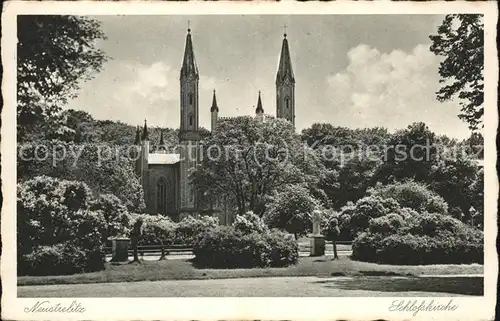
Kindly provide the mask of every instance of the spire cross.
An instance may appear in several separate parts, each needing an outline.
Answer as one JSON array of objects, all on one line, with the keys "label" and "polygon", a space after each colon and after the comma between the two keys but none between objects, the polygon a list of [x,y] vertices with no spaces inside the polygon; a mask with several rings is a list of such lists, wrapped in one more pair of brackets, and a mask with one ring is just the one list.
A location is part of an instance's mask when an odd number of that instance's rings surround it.
[{"label": "spire cross", "polygon": [[188,20],[188,32],[190,32],[191,31],[190,26],[190,20]]},{"label": "spire cross", "polygon": [[288,36],[287,35],[287,26],[285,23],[284,28],[284,37]]}]

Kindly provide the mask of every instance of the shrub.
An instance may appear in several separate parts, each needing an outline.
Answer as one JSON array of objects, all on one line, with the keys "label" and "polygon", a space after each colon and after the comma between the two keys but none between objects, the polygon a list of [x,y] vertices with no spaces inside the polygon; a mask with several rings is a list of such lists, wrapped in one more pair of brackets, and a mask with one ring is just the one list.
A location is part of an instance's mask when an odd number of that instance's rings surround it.
[{"label": "shrub", "polygon": [[340,213],[342,220],[346,221],[347,219],[352,235],[355,235],[368,227],[371,219],[383,216],[396,211],[400,209],[400,207],[394,199],[389,198],[385,199],[377,196],[368,196],[359,200],[354,204],[350,203],[342,208]]},{"label": "shrub", "polygon": [[409,181],[387,185],[379,185],[369,191],[370,195],[376,196],[386,199],[391,198],[397,201],[401,207],[405,207],[413,209],[419,212],[425,212],[447,214],[448,212],[448,205],[443,198],[431,190],[424,184],[409,180]]},{"label": "shrub", "polygon": [[268,230],[268,228],[262,218],[255,214],[251,211],[250,211],[243,215],[236,215],[234,223],[232,225],[235,229],[240,231],[244,233],[251,233],[253,232],[262,233]]},{"label": "shrub", "polygon": [[128,235],[131,227],[130,217],[127,208],[124,206],[119,198],[111,194],[103,194],[98,196],[96,200],[91,204],[90,209],[100,213],[104,219],[106,224],[106,238],[119,236],[120,237]]},{"label": "shrub", "polygon": [[284,233],[276,230],[268,231],[261,233],[254,232],[246,234],[232,227],[221,226],[207,231],[197,240],[194,246],[195,262],[201,266],[215,268],[234,268],[273,267],[279,267],[294,264],[298,261],[298,244],[293,240],[287,239]]},{"label": "shrub", "polygon": [[176,227],[175,234],[175,239],[174,243],[179,244],[191,245],[195,243],[195,239],[200,235],[209,230],[219,226],[218,218],[210,216],[202,216],[198,217],[188,216],[179,222]]},{"label": "shrub", "polygon": [[392,214],[371,220],[369,228],[357,236],[353,243],[353,258],[358,260],[389,264],[432,264],[471,263],[482,263],[484,251],[483,247],[484,237],[483,232],[467,225],[449,216],[425,213],[418,215],[411,214],[411,219],[404,218],[407,213],[401,210],[402,215],[398,214]]},{"label": "shrub", "polygon": [[282,232],[278,230],[272,230],[274,231],[263,233],[263,234],[267,243],[268,243],[271,249],[270,256],[270,265],[274,267],[283,267],[296,264],[299,258],[298,244],[295,240],[287,237],[286,233]]},{"label": "shrub", "polygon": [[23,258],[18,266],[18,270],[21,275],[61,275],[102,270],[104,267],[104,255],[102,248],[86,249],[82,249],[82,247],[77,245],[72,242],[66,242],[48,246],[41,246],[36,248],[31,253],[23,255]]},{"label": "shrub", "polygon": [[[111,227],[119,225],[110,214],[113,210],[111,207],[105,210],[105,206],[96,206],[103,203],[95,200],[89,188],[82,182],[61,180],[45,176],[41,176],[27,181],[18,185],[17,212],[17,247],[19,274],[27,273],[70,273],[89,271],[103,268],[104,264],[103,248]],[[33,272],[33,266],[44,265],[48,264],[47,270],[37,270]],[[46,263],[56,256],[60,257],[52,264]]]},{"label": "shrub", "polygon": [[170,218],[160,215],[150,215],[145,214],[138,216],[143,219],[143,223],[141,229],[141,236],[139,240],[138,244],[143,245],[157,245],[159,244],[168,245],[172,244],[175,238],[175,233],[176,225]]}]

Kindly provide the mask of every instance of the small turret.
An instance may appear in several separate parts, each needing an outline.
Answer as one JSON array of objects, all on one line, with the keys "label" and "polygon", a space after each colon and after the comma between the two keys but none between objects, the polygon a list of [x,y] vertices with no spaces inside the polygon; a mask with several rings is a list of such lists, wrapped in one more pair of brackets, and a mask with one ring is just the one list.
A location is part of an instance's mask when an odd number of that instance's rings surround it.
[{"label": "small turret", "polygon": [[141,138],[141,141],[148,140],[149,140],[149,135],[147,126],[147,122],[145,118],[144,124],[143,131]]},{"label": "small turret", "polygon": [[163,132],[161,129],[160,135],[160,139],[159,144],[158,151],[162,153],[166,153],[166,148],[164,138]]},{"label": "small turret", "polygon": [[213,99],[211,109],[210,108],[211,114],[211,131],[214,132],[217,126],[218,118],[218,113],[219,109],[217,104],[216,95],[215,89],[214,88],[213,95]]},{"label": "small turret", "polygon": [[262,106],[261,96],[261,92],[259,91],[257,106],[256,111],[256,118],[261,121],[263,120],[264,114],[264,110]]}]

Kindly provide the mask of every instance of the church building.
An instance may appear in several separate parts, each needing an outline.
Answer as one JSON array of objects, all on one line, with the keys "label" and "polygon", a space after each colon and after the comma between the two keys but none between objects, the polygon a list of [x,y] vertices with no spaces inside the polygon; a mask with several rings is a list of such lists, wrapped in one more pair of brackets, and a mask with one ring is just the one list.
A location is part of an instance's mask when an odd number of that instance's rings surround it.
[{"label": "church building", "polygon": [[[139,177],[143,188],[147,213],[166,215],[177,221],[188,215],[202,213],[206,210],[200,207],[195,190],[188,180],[188,176],[191,170],[196,167],[198,158],[196,154],[201,137],[199,129],[199,73],[195,58],[191,33],[191,29],[188,29],[185,46],[184,56],[180,72],[180,106],[179,153],[173,154],[160,150],[150,153],[148,128],[146,122],[142,130],[137,129],[135,142],[139,147],[139,156],[136,162],[136,173]],[[276,79],[276,117],[286,119],[294,125],[295,117],[295,82],[286,32],[283,37],[281,52]],[[219,218],[221,224],[227,225],[232,223],[231,211],[223,206],[212,209],[211,213]],[[211,108],[207,108],[211,114],[211,131],[216,130],[218,120],[220,120],[215,90],[214,90]],[[264,111],[259,91],[255,117],[264,120]],[[160,136],[160,146],[164,146],[163,134]]]}]

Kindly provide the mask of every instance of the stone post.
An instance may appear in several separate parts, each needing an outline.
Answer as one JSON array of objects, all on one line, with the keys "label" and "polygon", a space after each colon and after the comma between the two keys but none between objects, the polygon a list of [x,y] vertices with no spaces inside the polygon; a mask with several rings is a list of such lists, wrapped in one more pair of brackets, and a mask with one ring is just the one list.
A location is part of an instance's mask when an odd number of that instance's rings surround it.
[{"label": "stone post", "polygon": [[128,261],[128,252],[130,239],[128,238],[116,238],[112,239],[112,260],[110,261],[117,262],[121,262]]},{"label": "stone post", "polygon": [[325,237],[321,233],[320,220],[321,222],[321,213],[318,209],[313,212],[313,232],[310,236],[311,247],[310,248],[310,256],[323,256],[325,253]]}]

